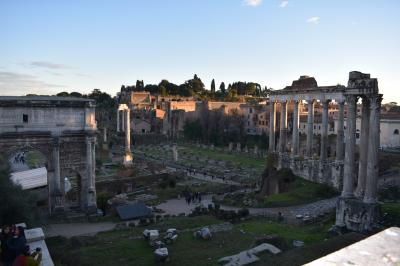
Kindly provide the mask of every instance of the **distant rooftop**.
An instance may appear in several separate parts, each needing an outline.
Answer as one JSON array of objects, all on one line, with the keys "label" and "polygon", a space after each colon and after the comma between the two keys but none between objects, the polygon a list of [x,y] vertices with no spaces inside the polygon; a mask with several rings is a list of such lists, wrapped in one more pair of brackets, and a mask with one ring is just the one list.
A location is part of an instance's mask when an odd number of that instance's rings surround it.
[{"label": "distant rooftop", "polygon": [[74,101],[89,102],[93,102],[96,100],[85,98],[73,97],[69,97],[49,96],[0,96],[0,101]]}]

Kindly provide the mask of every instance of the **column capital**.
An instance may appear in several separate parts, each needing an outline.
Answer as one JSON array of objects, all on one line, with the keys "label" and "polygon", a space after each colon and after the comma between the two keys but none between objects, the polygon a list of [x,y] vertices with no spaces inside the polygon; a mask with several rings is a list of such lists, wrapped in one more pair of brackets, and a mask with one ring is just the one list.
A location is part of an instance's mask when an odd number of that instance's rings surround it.
[{"label": "column capital", "polygon": [[351,103],[356,103],[358,100],[359,96],[357,95],[351,94],[347,94],[346,96],[345,94],[346,102]]},{"label": "column capital", "polygon": [[379,95],[374,95],[370,97],[369,96],[370,109],[380,110],[381,106],[381,103],[383,99],[383,95],[381,94],[377,94]]}]

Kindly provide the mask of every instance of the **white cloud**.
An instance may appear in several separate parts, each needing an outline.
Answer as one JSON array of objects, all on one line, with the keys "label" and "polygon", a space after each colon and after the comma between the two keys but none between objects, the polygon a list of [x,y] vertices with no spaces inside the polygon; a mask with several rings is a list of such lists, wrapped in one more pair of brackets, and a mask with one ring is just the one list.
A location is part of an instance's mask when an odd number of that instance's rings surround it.
[{"label": "white cloud", "polygon": [[35,76],[27,74],[23,74],[15,72],[0,71],[0,94],[5,95],[13,95],[33,93],[50,93],[52,88],[65,88],[65,85],[52,84],[39,80]]},{"label": "white cloud", "polygon": [[320,19],[318,16],[313,16],[315,17],[311,17],[307,19],[307,22],[310,23],[314,24],[318,24]]},{"label": "white cloud", "polygon": [[259,6],[262,2],[264,0],[243,0],[242,3],[247,6],[254,6],[252,7]]},{"label": "white cloud", "polygon": [[280,6],[282,8],[288,7],[287,6],[289,2],[290,1],[281,1]]},{"label": "white cloud", "polygon": [[68,66],[62,64],[56,63],[45,61],[33,61],[32,63],[31,61],[29,65],[32,67],[36,67],[52,69],[61,69],[72,68]]}]

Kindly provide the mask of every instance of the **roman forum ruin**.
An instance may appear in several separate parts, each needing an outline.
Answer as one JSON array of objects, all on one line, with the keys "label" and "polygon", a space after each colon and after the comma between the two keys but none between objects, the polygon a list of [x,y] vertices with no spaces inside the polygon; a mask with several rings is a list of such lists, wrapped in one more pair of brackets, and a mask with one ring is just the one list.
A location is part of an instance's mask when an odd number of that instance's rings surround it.
[{"label": "roman forum ruin", "polygon": [[8,161],[19,152],[36,151],[41,153],[46,159],[48,200],[48,207],[51,214],[67,211],[70,205],[66,197],[65,178],[74,175],[78,176],[78,189],[77,202],[74,202],[80,210],[89,213],[96,212],[95,165],[95,155],[96,133],[97,129],[95,117],[95,101],[90,99],[66,97],[32,96],[0,96],[0,149],[2,154]]},{"label": "roman forum ruin", "polygon": [[[121,104],[118,106],[117,117],[117,132],[125,132],[125,141],[123,161],[124,166],[128,167],[132,166],[133,162],[133,156],[131,150],[131,137],[130,128],[131,130],[130,123],[130,110],[127,104]],[[121,119],[122,123],[120,121]],[[122,118],[119,117],[121,116]]]},{"label": "roman forum ruin", "polygon": [[[377,200],[378,162],[380,111],[382,96],[379,92],[377,78],[370,78],[369,74],[354,71],[349,74],[348,86],[329,86],[319,87],[314,78],[303,76],[298,81],[294,81],[292,85],[280,90],[271,92],[270,99],[270,152],[278,154],[279,167],[291,168],[294,173],[308,180],[330,184],[341,190],[341,196],[338,202],[336,213],[336,226],[356,231],[370,231],[376,223],[379,212]],[[328,105],[330,101],[336,101],[339,107],[339,127],[337,136],[336,153],[335,158],[328,158],[327,152],[328,140]],[[308,108],[308,116],[306,148],[306,157],[301,157],[299,153],[299,104],[299,103],[306,100]],[[313,139],[314,105],[317,100],[323,105],[322,120],[321,141],[319,155],[314,154]],[[361,133],[359,166],[356,165],[356,120],[357,102],[360,97],[362,101],[362,128]],[[290,101],[294,104],[293,119],[293,131],[291,145],[287,145],[288,132],[287,113],[287,106]],[[278,146],[275,142],[276,120],[276,104],[281,106],[279,137]],[[347,103],[347,113],[346,128],[344,121],[344,107]],[[358,179],[356,172],[358,167]]]}]

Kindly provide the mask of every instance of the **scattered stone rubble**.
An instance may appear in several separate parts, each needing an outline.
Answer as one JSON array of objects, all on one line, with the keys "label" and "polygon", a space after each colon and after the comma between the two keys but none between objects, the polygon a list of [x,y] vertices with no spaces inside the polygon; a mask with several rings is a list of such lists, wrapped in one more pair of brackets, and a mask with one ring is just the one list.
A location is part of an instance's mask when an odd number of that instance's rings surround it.
[{"label": "scattered stone rubble", "polygon": [[263,244],[257,246],[251,249],[243,251],[235,255],[231,256],[224,257],[218,260],[219,265],[230,266],[238,266],[250,264],[260,260],[256,255],[263,252],[268,251],[275,255],[281,252],[282,251],[273,245],[267,243],[263,243]]}]

